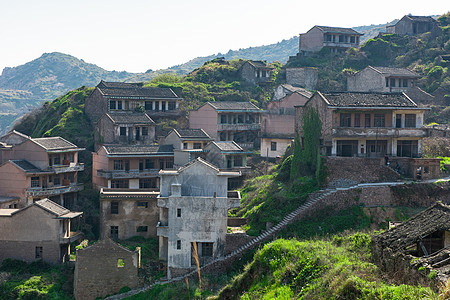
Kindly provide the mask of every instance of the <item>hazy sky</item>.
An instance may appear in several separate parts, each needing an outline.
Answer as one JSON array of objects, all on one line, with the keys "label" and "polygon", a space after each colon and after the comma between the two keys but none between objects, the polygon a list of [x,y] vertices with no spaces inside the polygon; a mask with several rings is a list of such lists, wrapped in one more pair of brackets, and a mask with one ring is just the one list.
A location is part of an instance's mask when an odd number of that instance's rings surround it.
[{"label": "hazy sky", "polygon": [[0,72],[5,67],[15,67],[37,58],[46,52],[60,52],[69,54],[109,70],[136,72],[144,72],[149,69],[155,70],[183,63],[195,57],[227,52],[229,50],[271,44],[305,32],[315,25],[346,27],[385,23],[409,13],[416,15],[440,15],[450,10],[450,2],[446,0],[436,0],[420,1],[366,0],[352,1],[338,0],[304,1],[279,0],[275,1],[263,0],[230,0],[226,1],[204,0],[70,0],[0,0]]}]

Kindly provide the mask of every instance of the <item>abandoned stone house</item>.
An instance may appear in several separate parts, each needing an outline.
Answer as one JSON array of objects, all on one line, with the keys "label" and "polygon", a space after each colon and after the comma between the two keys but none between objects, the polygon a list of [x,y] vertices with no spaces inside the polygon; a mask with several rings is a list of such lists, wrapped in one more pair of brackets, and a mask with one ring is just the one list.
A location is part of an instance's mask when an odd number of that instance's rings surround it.
[{"label": "abandoned stone house", "polygon": [[191,111],[189,115],[189,127],[192,129],[202,129],[212,138],[219,141],[234,141],[240,145],[243,149],[259,148],[259,141],[261,126],[260,116],[262,111],[255,105],[249,102],[227,102],[208,102],[195,111]]},{"label": "abandoned stone house", "polygon": [[173,90],[169,88],[142,87],[142,84],[136,83],[106,82],[102,80],[96,87],[92,94],[86,98],[85,105],[85,112],[93,123],[97,122],[104,114],[118,112],[140,112],[145,111],[151,119],[157,122],[161,118],[177,118],[183,114],[178,107],[181,100]]},{"label": "abandoned stone house", "polygon": [[110,238],[105,238],[83,249],[77,249],[74,276],[74,295],[76,300],[92,300],[105,297],[119,292],[122,287],[136,288],[139,284],[138,270],[140,267],[140,248],[136,248],[136,250],[132,251],[114,242]]},{"label": "abandoned stone house", "polygon": [[446,204],[438,202],[426,210],[416,215],[409,220],[390,229],[389,230],[374,237],[372,241],[373,255],[377,262],[385,268],[395,268],[396,265],[415,265],[418,267],[425,266],[428,270],[437,272],[437,278],[443,281],[450,279],[450,263],[449,259],[450,253],[450,207]]},{"label": "abandoned stone house", "polygon": [[114,239],[125,239],[137,235],[145,237],[156,237],[156,228],[159,212],[156,207],[156,198],[159,193],[160,181],[158,172],[162,169],[174,170],[174,157],[172,145],[103,145],[97,152],[93,153],[93,185],[100,190],[100,234],[102,238],[107,237]]},{"label": "abandoned stone house", "polygon": [[239,76],[247,82],[255,85],[259,84],[263,84],[271,82],[271,75],[275,68],[267,64],[266,62],[262,61],[247,60],[238,70]]},{"label": "abandoned stone house", "polygon": [[330,49],[332,53],[336,53],[343,52],[352,47],[356,48],[359,47],[361,33],[358,32],[350,28],[345,28],[322,26],[318,26],[316,25],[305,33],[300,35],[299,42],[299,53],[303,53],[306,54],[312,52],[317,52],[325,47]]},{"label": "abandoned stone house", "polygon": [[[318,69],[314,67],[286,67],[286,83],[291,86],[300,87],[310,90],[314,90],[318,82]],[[290,59],[294,59],[297,57],[295,56],[288,58]]]},{"label": "abandoned stone house", "polygon": [[392,25],[386,26],[387,33],[393,33],[403,35],[416,35],[424,33],[429,32],[434,36],[440,35],[441,31],[437,21],[433,17],[429,16],[418,16],[406,15],[400,19],[396,24]]},{"label": "abandoned stone house", "polygon": [[145,113],[140,113],[132,112],[130,113],[107,113],[100,118],[95,125],[95,132],[94,134],[96,149],[103,144],[129,144],[138,145],[153,144],[155,140],[155,122]]},{"label": "abandoned stone house", "polygon": [[60,137],[32,138],[12,130],[1,138],[3,145],[0,149],[1,156],[0,175],[0,194],[3,198],[0,202],[0,208],[8,208],[23,207],[40,199],[48,198],[57,203],[68,208],[72,207],[76,201],[78,192],[85,187],[77,181],[78,173],[84,170],[84,164],[78,162],[78,152],[85,149],[78,147],[72,143]]},{"label": "abandoned stone house", "polygon": [[312,95],[312,93],[302,88],[296,88],[286,84],[284,84],[275,89],[273,100],[267,103],[264,111],[261,116],[262,129],[261,130],[261,157],[272,158],[281,157],[284,153],[288,145],[290,145],[295,136],[295,106],[303,106],[309,99]]},{"label": "abandoned stone house", "polygon": [[379,67],[367,66],[366,68],[352,75],[347,76],[347,91],[354,92],[407,92],[410,88],[415,87],[417,81],[421,76],[414,72],[405,68],[383,67]]},{"label": "abandoned stone house", "polygon": [[158,198],[158,206],[160,210],[160,221],[157,227],[157,234],[159,238],[159,255],[161,263],[167,267],[167,277],[170,278],[191,270],[195,265],[193,254],[193,244],[196,243],[200,262],[202,264],[225,255],[225,242],[227,230],[227,223],[228,209],[239,206],[240,202],[239,192],[228,192],[227,187],[227,180],[231,177],[240,176],[239,172],[221,171],[210,163],[200,158],[174,171],[166,170],[160,170],[161,182],[161,192]]},{"label": "abandoned stone house", "polygon": [[40,260],[54,264],[69,261],[70,247],[70,243],[81,240],[84,236],[81,232],[71,232],[71,221],[81,216],[82,212],[73,212],[47,199],[43,199],[32,203],[25,207],[20,209],[0,209],[0,262],[7,258],[17,259],[29,262]]},{"label": "abandoned stone house", "polygon": [[422,139],[427,134],[423,128],[424,112],[428,109],[419,107],[405,93],[374,93],[352,92],[342,92],[326,93],[316,92],[305,105],[296,107],[296,127],[301,137],[303,136],[302,130],[303,116],[311,107],[316,109],[322,122],[322,141],[323,152],[329,155],[371,157],[382,157],[386,155],[402,157],[420,157],[422,150]]}]

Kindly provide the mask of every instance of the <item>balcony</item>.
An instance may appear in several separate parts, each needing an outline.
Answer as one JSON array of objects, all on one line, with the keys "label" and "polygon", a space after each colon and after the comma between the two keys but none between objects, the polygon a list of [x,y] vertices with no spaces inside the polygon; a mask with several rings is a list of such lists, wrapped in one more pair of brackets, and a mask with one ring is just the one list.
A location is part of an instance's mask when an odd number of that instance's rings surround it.
[{"label": "balcony", "polygon": [[59,195],[67,193],[76,192],[82,191],[84,188],[84,184],[74,183],[67,186],[62,186],[64,185],[59,186],[49,187],[38,187],[28,188],[26,191],[26,196],[39,197],[48,196]]},{"label": "balcony", "polygon": [[74,242],[75,242],[84,238],[84,234],[81,232],[70,232],[69,236],[61,237],[60,238],[60,244],[68,244]]},{"label": "balcony", "polygon": [[229,191],[227,192],[228,204],[228,208],[236,208],[240,206],[240,202],[241,198],[240,193],[239,191]]},{"label": "balcony", "polygon": [[261,124],[257,123],[250,124],[238,123],[236,124],[218,124],[218,131],[239,131],[256,130],[260,130],[261,128]]},{"label": "balcony", "polygon": [[54,165],[48,168],[52,169],[56,174],[57,174],[69,172],[73,172],[84,171],[84,164],[82,163],[67,163],[69,164],[59,165]]},{"label": "balcony", "polygon": [[127,171],[123,170],[97,170],[97,176],[102,177],[108,179],[130,179],[137,178],[154,177],[158,176],[159,172],[159,169],[150,169],[146,170],[131,170]]},{"label": "balcony", "polygon": [[353,47],[357,48],[359,45],[358,43],[342,42],[336,42],[328,41],[324,41],[323,44],[324,47],[331,47],[336,48],[334,47],[348,48]]},{"label": "balcony", "polygon": [[160,222],[158,222],[157,227],[157,236],[169,237],[169,228],[167,224],[164,224],[164,225]]},{"label": "balcony", "polygon": [[384,138],[382,137],[391,138],[400,138],[404,137],[409,138],[418,138],[426,136],[426,130],[419,128],[358,128],[348,128],[332,128],[332,136],[336,138]]}]

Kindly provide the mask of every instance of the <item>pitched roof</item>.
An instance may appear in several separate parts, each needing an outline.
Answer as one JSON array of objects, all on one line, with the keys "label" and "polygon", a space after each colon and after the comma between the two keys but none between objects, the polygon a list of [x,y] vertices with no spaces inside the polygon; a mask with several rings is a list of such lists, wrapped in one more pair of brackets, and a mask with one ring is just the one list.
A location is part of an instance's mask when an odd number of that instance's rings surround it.
[{"label": "pitched roof", "polygon": [[46,198],[35,202],[36,205],[58,216],[61,216],[66,214],[70,212],[70,210],[65,208],[62,206]]},{"label": "pitched roof", "polygon": [[112,155],[173,155],[173,145],[104,145],[105,151],[106,149],[107,154]]},{"label": "pitched roof", "polygon": [[295,87],[289,84],[282,84],[281,86],[287,90],[291,93],[297,93],[306,97],[309,98],[314,94],[303,88],[299,87]]},{"label": "pitched roof", "polygon": [[317,25],[313,27],[316,27],[322,31],[328,33],[337,33],[350,34],[354,34],[363,35],[363,34],[358,32],[351,28],[332,27],[326,26],[321,26]]},{"label": "pitched roof", "polygon": [[137,124],[154,124],[155,122],[145,113],[108,113],[110,114],[106,114],[114,123],[119,124],[128,124],[132,123]]},{"label": "pitched roof", "polygon": [[406,107],[417,108],[417,104],[415,103],[408,97],[403,93],[373,93],[367,92],[335,92],[323,93],[317,92],[325,101],[329,106],[344,107]]},{"label": "pitched roof", "polygon": [[172,89],[168,88],[144,87],[140,84],[131,83],[107,82],[101,81],[97,86],[97,87],[103,95],[111,97],[131,97],[154,98],[164,98],[177,99],[178,97],[173,91]]},{"label": "pitched roof", "polygon": [[439,202],[438,202],[424,211],[416,215],[409,220],[379,235],[374,237],[374,241],[382,247],[388,247],[395,251],[405,250],[405,248],[419,241],[424,237],[437,231],[444,230],[450,230],[450,207]]},{"label": "pitched roof", "polygon": [[255,111],[260,112],[261,110],[255,105],[250,102],[246,102],[228,101],[222,101],[218,102],[208,102],[208,104],[212,106],[215,110],[230,110],[249,111]]},{"label": "pitched roof", "polygon": [[410,70],[405,68],[385,67],[380,67],[368,66],[368,68],[371,68],[377,72],[386,75],[395,76],[412,77],[417,78],[421,77],[421,76],[414,72]]},{"label": "pitched roof", "polygon": [[248,60],[247,62],[256,68],[271,69],[273,69],[273,67],[267,65],[267,63],[263,61]]},{"label": "pitched roof", "polygon": [[193,139],[212,140],[212,138],[202,129],[173,129],[172,131],[176,134],[182,139]]},{"label": "pitched roof", "polygon": [[11,164],[12,163],[27,173],[38,173],[45,172],[43,171],[26,160],[10,160]]},{"label": "pitched roof", "polygon": [[61,137],[46,137],[42,138],[32,138],[31,140],[39,145],[48,151],[55,150],[62,150],[77,149],[77,146]]},{"label": "pitched roof", "polygon": [[242,151],[243,153],[243,150],[236,142],[232,141],[213,141],[212,143],[217,146],[218,149],[225,152],[231,151],[236,152],[236,151],[240,152]]},{"label": "pitched roof", "polygon": [[403,17],[406,17],[414,21],[423,22],[431,22],[429,21],[433,22],[436,20],[430,16],[418,16],[406,15]]}]

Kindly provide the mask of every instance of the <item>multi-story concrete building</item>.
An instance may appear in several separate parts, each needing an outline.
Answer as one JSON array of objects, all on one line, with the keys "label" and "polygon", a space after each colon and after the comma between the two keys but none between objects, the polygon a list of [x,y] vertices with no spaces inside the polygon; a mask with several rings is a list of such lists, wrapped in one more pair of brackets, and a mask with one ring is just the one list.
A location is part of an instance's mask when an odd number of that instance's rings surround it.
[{"label": "multi-story concrete building", "polygon": [[347,76],[347,90],[351,92],[405,92],[416,85],[416,82],[421,76],[414,72],[405,68],[383,67],[378,67],[368,66],[355,74]]},{"label": "multi-story concrete building", "polygon": [[342,52],[349,48],[353,47],[355,48],[359,47],[361,33],[356,31],[351,28],[345,28],[322,26],[318,26],[316,25],[304,34],[300,34],[299,45],[299,52],[316,52],[325,47],[331,49],[331,51],[335,53]]},{"label": "multi-story concrete building", "polygon": [[216,167],[200,158],[174,171],[164,170],[160,171],[161,179],[161,193],[158,199],[158,206],[160,210],[160,221],[157,228],[157,234],[159,238],[159,256],[162,263],[167,265],[167,273],[168,279],[191,269],[195,264],[193,257],[193,243],[197,246],[200,263],[203,264],[213,259],[223,257],[225,253],[225,241],[227,229],[227,223],[228,209],[239,206],[240,202],[239,192],[227,192],[227,178],[241,175],[237,172],[227,172],[221,171]]},{"label": "multi-story concrete building", "polygon": [[259,138],[261,127],[260,116],[262,111],[255,105],[249,102],[208,102],[195,111],[191,111],[189,115],[189,126],[193,129],[203,129],[211,137],[216,140],[223,141],[235,141],[245,149],[254,148],[259,147]]},{"label": "multi-story concrete building", "polygon": [[295,106],[303,106],[309,99],[312,95],[312,93],[302,88],[296,88],[289,85],[281,85],[275,90],[274,99],[266,104],[266,108],[261,117],[262,128],[261,131],[261,157],[272,158],[279,157],[283,155],[288,145],[290,145],[295,136]]},{"label": "multi-story concrete building", "polygon": [[81,240],[84,236],[81,232],[71,232],[71,221],[83,214],[80,212],[73,212],[47,199],[42,199],[20,209],[0,209],[0,264],[3,259],[10,258],[21,260],[29,262],[37,260],[42,260],[46,262],[55,264],[69,261],[70,257],[70,243]]},{"label": "multi-story concrete building", "polygon": [[148,237],[155,237],[159,213],[156,207],[156,198],[159,193],[160,182],[158,172],[162,169],[173,169],[174,160],[173,147],[169,145],[136,145],[132,146],[122,145],[103,145],[93,156],[93,183],[100,191],[100,210],[101,238],[110,237],[114,239],[125,239],[137,235]]},{"label": "multi-story concrete building", "polygon": [[119,113],[108,113],[102,116],[95,125],[95,131],[94,138],[95,136],[96,149],[98,149],[99,145],[106,144],[124,144],[143,145],[154,144],[155,140],[155,122],[145,113],[138,113],[134,112],[128,113]]},{"label": "multi-story concrete building", "polygon": [[440,35],[441,31],[437,21],[433,17],[429,16],[418,16],[406,15],[401,19],[394,25],[386,26],[387,33],[392,33],[404,35],[416,35],[421,34],[426,32],[430,32],[434,36]]},{"label": "multi-story concrete building", "polygon": [[90,96],[86,98],[85,105],[85,112],[93,123],[100,119],[105,113],[124,112],[128,112],[145,111],[152,119],[156,121],[160,118],[177,118],[183,114],[179,109],[179,103],[181,100],[171,88],[142,87],[142,84],[134,83],[109,82],[101,81]]},{"label": "multi-story concrete building", "polygon": [[78,183],[77,178],[79,172],[84,170],[84,165],[78,162],[78,152],[85,149],[79,147],[60,137],[32,138],[17,132],[11,132],[2,137],[2,141],[10,142],[13,144],[0,148],[2,161],[0,167],[0,194],[4,197],[4,201],[0,203],[0,207],[23,207],[40,199],[49,198],[53,201],[66,207],[71,208],[77,198],[77,192],[83,190],[84,186]]},{"label": "multi-story concrete building", "polygon": [[424,112],[428,109],[419,107],[405,93],[378,93],[344,92],[326,93],[316,92],[304,106],[296,108],[296,126],[300,136],[303,136],[302,127],[304,114],[311,108],[316,109],[322,122],[322,143],[323,149],[328,155],[372,157],[382,157],[386,155],[402,157],[420,157],[422,150],[422,138],[426,136],[426,132],[423,128]]}]

